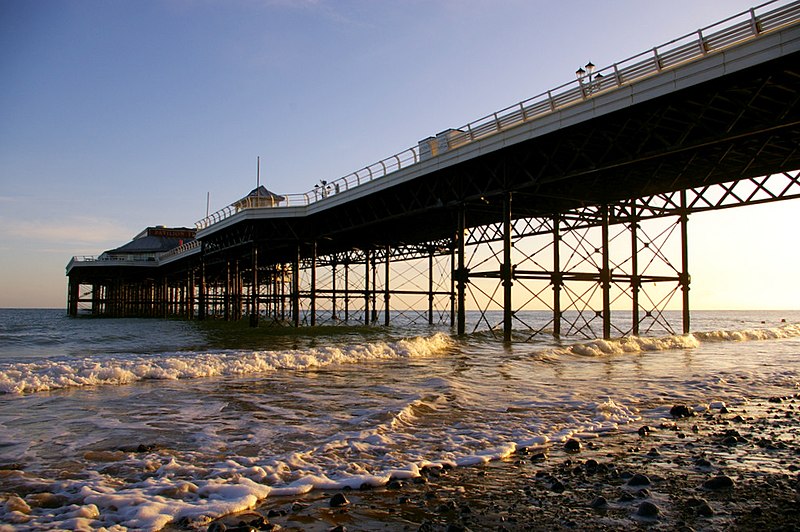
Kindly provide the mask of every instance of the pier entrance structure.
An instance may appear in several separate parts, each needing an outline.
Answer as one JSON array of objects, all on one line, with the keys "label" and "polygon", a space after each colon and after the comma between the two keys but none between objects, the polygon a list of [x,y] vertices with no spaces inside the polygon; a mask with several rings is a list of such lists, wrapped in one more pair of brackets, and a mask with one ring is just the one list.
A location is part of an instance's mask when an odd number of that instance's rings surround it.
[{"label": "pier entrance structure", "polygon": [[[70,315],[83,309],[100,315],[147,315],[249,319],[253,326],[263,319],[296,326],[329,323],[388,323],[398,315],[429,323],[449,321],[459,333],[485,329],[508,341],[528,338],[541,333],[608,337],[661,330],[689,332],[689,294],[688,219],[693,213],[800,197],[800,2],[770,2],[601,70],[581,69],[574,81],[460,127],[426,138],[411,148],[303,194],[271,195],[267,206],[259,194],[248,196],[196,223],[196,237],[146,262],[75,258],[68,264]],[[548,309],[549,323],[526,324],[524,309]],[[677,306],[683,310],[681,324],[669,324],[664,309]]]}]

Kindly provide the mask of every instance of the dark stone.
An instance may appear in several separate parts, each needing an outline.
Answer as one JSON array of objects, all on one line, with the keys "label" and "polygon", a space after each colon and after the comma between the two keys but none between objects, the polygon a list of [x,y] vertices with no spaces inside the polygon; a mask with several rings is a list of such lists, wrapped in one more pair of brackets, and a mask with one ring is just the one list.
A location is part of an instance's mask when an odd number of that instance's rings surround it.
[{"label": "dark stone", "polygon": [[697,515],[704,517],[712,517],[715,513],[714,511],[708,503],[704,501],[704,502],[699,505],[696,509]]},{"label": "dark stone", "polygon": [[310,505],[305,503],[295,502],[294,501],[291,508],[292,512],[299,512],[309,507]]},{"label": "dark stone", "polygon": [[605,497],[601,496],[598,496],[592,501],[590,505],[592,508],[599,509],[603,509],[608,508],[608,502]]},{"label": "dark stone", "polygon": [[775,396],[774,397],[770,397],[768,400],[769,403],[782,403],[784,398]]},{"label": "dark stone", "polygon": [[545,461],[547,458],[547,454],[543,452],[539,452],[531,456],[530,459],[531,462],[538,462]]},{"label": "dark stone", "polygon": [[637,516],[648,518],[654,518],[658,516],[661,510],[653,503],[648,501],[643,501],[639,506],[636,512]]},{"label": "dark stone", "polygon": [[634,500],[634,496],[627,492],[623,492],[620,496],[618,500],[620,501],[618,502],[629,502],[633,500]]},{"label": "dark stone", "polygon": [[209,532],[226,532],[227,528],[223,523],[219,522],[214,522],[210,524],[207,530]]},{"label": "dark stone", "polygon": [[650,485],[651,483],[650,479],[644,474],[637,473],[629,479],[627,484],[631,486],[639,486]]},{"label": "dark stone", "polygon": [[706,459],[704,458],[698,458],[695,462],[695,466],[703,468],[707,468],[711,467],[711,463]]},{"label": "dark stone", "polygon": [[560,481],[556,478],[551,485],[550,487],[551,491],[555,492],[556,493],[563,493],[566,489],[565,485]]},{"label": "dark stone", "polygon": [[596,472],[598,468],[599,465],[597,461],[593,459],[590,459],[585,462],[584,466],[587,472],[588,473],[592,474]]},{"label": "dark stone", "polygon": [[736,446],[739,442],[738,438],[735,436],[727,436],[722,440],[722,444],[728,446]]},{"label": "dark stone", "polygon": [[346,532],[347,530],[345,526],[343,525],[339,525],[328,530],[328,532]]},{"label": "dark stone", "polygon": [[720,414],[725,414],[729,413],[729,409],[724,405],[719,409]]},{"label": "dark stone", "polygon": [[693,412],[685,405],[676,405],[671,408],[670,413],[674,418],[693,417]]},{"label": "dark stone", "polygon": [[661,455],[657,448],[653,448],[649,451],[648,451],[647,455],[653,457],[657,457]]},{"label": "dark stone", "polygon": [[452,523],[446,528],[446,532],[463,532],[467,529],[464,526]]},{"label": "dark stone", "polygon": [[330,507],[339,507],[348,505],[351,502],[341,493],[337,493],[331,498],[329,503]]},{"label": "dark stone", "polygon": [[582,447],[581,443],[578,440],[570,438],[565,444],[563,449],[567,452],[579,452]]},{"label": "dark stone", "polygon": [[650,493],[648,489],[644,488],[642,488],[636,492],[636,496],[641,499],[648,498],[650,497]]},{"label": "dark stone", "polygon": [[643,426],[638,429],[638,434],[642,437],[644,437],[648,435],[652,432],[652,429],[648,426]]},{"label": "dark stone", "polygon": [[719,490],[732,488],[734,485],[734,481],[729,477],[725,475],[721,475],[710,479],[703,483],[703,488],[710,490]]},{"label": "dark stone", "polygon": [[400,480],[394,479],[390,480],[386,486],[389,489],[397,490],[403,488],[403,484]]}]

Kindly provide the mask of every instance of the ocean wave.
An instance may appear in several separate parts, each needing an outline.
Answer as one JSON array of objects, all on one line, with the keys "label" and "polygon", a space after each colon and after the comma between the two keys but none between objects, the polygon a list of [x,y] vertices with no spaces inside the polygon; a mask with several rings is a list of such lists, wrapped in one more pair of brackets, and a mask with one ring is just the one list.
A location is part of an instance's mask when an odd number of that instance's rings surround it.
[{"label": "ocean wave", "polygon": [[731,342],[758,341],[791,338],[800,336],[800,324],[787,324],[779,327],[763,328],[754,328],[739,330],[724,330],[699,332],[683,335],[675,335],[652,338],[632,336],[606,340],[598,339],[587,342],[564,347],[545,350],[536,355],[544,358],[551,359],[566,355],[574,355],[590,357],[596,357],[640,353],[650,351],[663,351],[677,349],[695,349],[703,342]]},{"label": "ocean wave", "polygon": [[296,350],[209,353],[173,353],[142,356],[113,356],[63,360],[48,360],[26,363],[0,364],[0,393],[20,394],[72,387],[107,385],[123,385],[145,380],[175,380],[265,373],[281,370],[302,370],[331,365],[359,363],[384,359],[425,357],[443,353],[454,344],[453,338],[439,332],[429,337],[418,337],[390,342],[378,342],[341,346],[330,346]]}]

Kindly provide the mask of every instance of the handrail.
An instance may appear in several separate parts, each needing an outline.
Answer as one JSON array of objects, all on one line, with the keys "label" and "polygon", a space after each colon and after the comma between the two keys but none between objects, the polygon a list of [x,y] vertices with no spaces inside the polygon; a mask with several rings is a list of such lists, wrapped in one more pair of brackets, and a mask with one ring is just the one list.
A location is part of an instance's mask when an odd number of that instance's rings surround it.
[{"label": "handrail", "polygon": [[438,143],[436,152],[425,157],[421,148],[423,142],[330,182],[324,181],[306,194],[288,194],[279,201],[268,198],[245,198],[195,223],[197,230],[206,228],[243,210],[253,208],[276,208],[310,204],[322,201],[338,193],[388,175],[401,169],[508,129],[554,113],[563,108],[594,97],[598,94],[630,84],[674,67],[795,23],[800,19],[800,0],[795,0],[759,14],[755,12],[781,4],[787,0],[772,0],[599,70],[588,79],[577,79],[473,121],[459,128],[441,133],[429,141]]}]

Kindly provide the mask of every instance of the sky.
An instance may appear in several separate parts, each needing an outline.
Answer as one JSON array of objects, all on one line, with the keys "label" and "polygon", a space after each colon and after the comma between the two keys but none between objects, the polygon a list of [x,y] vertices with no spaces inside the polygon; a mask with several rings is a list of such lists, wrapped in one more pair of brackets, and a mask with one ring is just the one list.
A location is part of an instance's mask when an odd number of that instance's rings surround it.
[{"label": "sky", "polygon": [[[261,183],[277,193],[303,193],[323,179],[332,180],[408,148],[443,129],[459,126],[574,79],[574,70],[590,61],[602,68],[754,6],[755,0],[586,1],[498,0],[155,0],[56,1],[0,0],[0,307],[66,307],[65,266],[73,255],[95,255],[123,244],[149,225],[192,226],[205,215],[209,197],[212,213],[246,194],[256,185],[257,157],[261,158]],[[793,228],[799,204],[788,202],[699,214],[690,219],[690,265],[693,309],[795,309],[800,307],[800,283],[795,274],[800,255]]]}]

